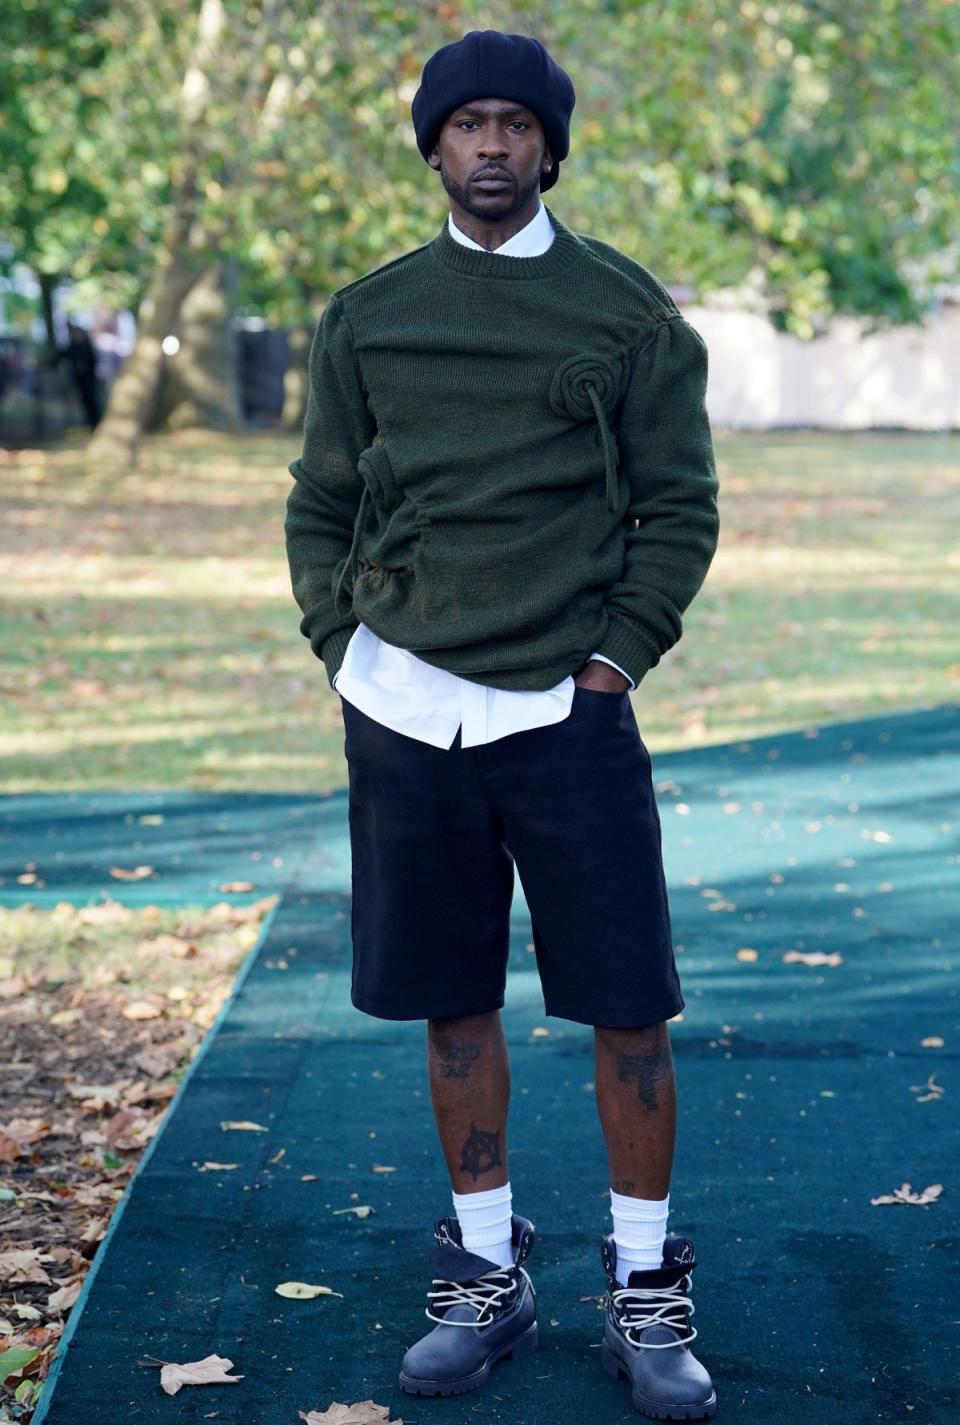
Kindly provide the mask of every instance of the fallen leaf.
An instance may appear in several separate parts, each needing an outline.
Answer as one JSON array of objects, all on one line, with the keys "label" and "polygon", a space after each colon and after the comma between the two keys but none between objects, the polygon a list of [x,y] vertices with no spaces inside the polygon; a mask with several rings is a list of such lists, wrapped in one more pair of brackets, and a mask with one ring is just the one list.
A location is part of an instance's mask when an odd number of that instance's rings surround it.
[{"label": "fallen leaf", "polygon": [[892,1195],[885,1195],[871,1199],[871,1205],[896,1204],[903,1203],[919,1205],[925,1205],[936,1200],[943,1191],[943,1184],[935,1184],[924,1188],[920,1194],[913,1193],[910,1182],[904,1182],[900,1188],[895,1190]]},{"label": "fallen leaf", "polygon": [[117,867],[109,867],[109,873],[116,878],[129,881],[140,880],[156,874],[155,870],[152,866],[142,865],[132,869],[128,869]]},{"label": "fallen leaf", "polygon": [[13,1163],[18,1156],[24,1156],[28,1155],[28,1150],[7,1134],[0,1130],[0,1163]]},{"label": "fallen leaf", "polygon": [[165,1393],[172,1395],[177,1393],[183,1385],[194,1385],[228,1383],[235,1383],[244,1378],[243,1376],[231,1376],[225,1373],[234,1367],[230,1359],[212,1354],[198,1361],[186,1363],[163,1363],[161,1371],[160,1382]]},{"label": "fallen leaf", "polygon": [[199,1166],[198,1171],[226,1171],[236,1169],[239,1165],[236,1163],[223,1163],[208,1161]]},{"label": "fallen leaf", "polygon": [[[352,1404],[333,1403],[325,1412],[313,1411],[308,1412],[298,1411],[299,1417],[307,1425],[376,1425],[376,1422],[389,1422],[390,1407],[376,1404],[371,1400]],[[396,1421],[393,1425],[403,1425],[403,1421]]]},{"label": "fallen leaf", "polygon": [[118,1105],[124,1089],[128,1084],[129,1080],[121,1080],[114,1084],[108,1085],[77,1083],[70,1083],[66,1085],[67,1091],[70,1095],[83,1101],[81,1106],[86,1108],[88,1099],[93,1101],[91,1106],[100,1110],[108,1104],[113,1105]]},{"label": "fallen leaf", "polygon": [[391,1173],[396,1171],[395,1167],[388,1165],[374,1164],[371,1170],[377,1173]]},{"label": "fallen leaf", "polygon": [[944,1047],[944,1041],[941,1036],[929,1036],[921,1040],[921,1047]]},{"label": "fallen leaf", "polygon": [[837,966],[843,963],[843,956],[838,952],[825,953],[820,951],[808,952],[791,951],[784,952],[782,959],[784,963],[799,962],[809,966],[818,966],[822,965]]},{"label": "fallen leaf", "polygon": [[5,1127],[5,1132],[19,1143],[24,1145],[33,1143],[49,1135],[51,1131],[51,1124],[43,1118],[26,1119],[20,1118],[15,1118],[8,1121]]},{"label": "fallen leaf", "polygon": [[67,1008],[56,1012],[49,1017],[48,1023],[57,1026],[64,1026],[73,1024],[81,1017],[79,1009],[71,1008]]},{"label": "fallen leaf", "polygon": [[368,1205],[361,1205],[357,1206],[333,1210],[333,1215],[348,1214],[353,1214],[360,1218],[365,1218],[374,1212],[374,1208]]},{"label": "fallen leaf", "polygon": [[[41,1264],[41,1252],[36,1248],[10,1250],[0,1253],[0,1279],[7,1285],[26,1283],[38,1283],[48,1285],[53,1285],[49,1276]],[[50,1260],[49,1254],[45,1254],[44,1259]]]},{"label": "fallen leaf", "polygon": [[221,884],[220,883],[219,890],[226,893],[241,893],[251,891],[255,889],[254,883],[247,881],[233,881]]},{"label": "fallen leaf", "polygon": [[748,947],[742,947],[736,951],[736,959],[743,961],[748,961],[752,962],[758,960],[758,950]]},{"label": "fallen leaf", "polygon": [[321,1295],[331,1295],[343,1298],[343,1294],[322,1285],[313,1285],[303,1282],[291,1281],[278,1284],[275,1289],[276,1294],[293,1299],[312,1299]]},{"label": "fallen leaf", "polygon": [[268,1128],[255,1122],[249,1121],[221,1121],[220,1126],[222,1130],[241,1130],[248,1131],[269,1132]]},{"label": "fallen leaf", "polygon": [[142,1020],[161,1017],[165,1008],[162,1002],[143,999],[135,999],[126,1004],[122,1011],[124,1017],[131,1020]]},{"label": "fallen leaf", "polygon": [[38,1351],[22,1347],[12,1347],[0,1354],[0,1384],[4,1383],[12,1377],[21,1373],[39,1355]]},{"label": "fallen leaf", "polygon": [[73,1306],[79,1296],[82,1285],[82,1278],[78,1278],[73,1281],[61,1287],[56,1291],[48,1295],[47,1304],[47,1310],[51,1312],[63,1313]]},{"label": "fallen leaf", "polygon": [[136,1055],[133,1062],[144,1072],[152,1077],[161,1078],[168,1074],[176,1067],[179,1057],[176,1051],[155,1046],[150,1046]]}]

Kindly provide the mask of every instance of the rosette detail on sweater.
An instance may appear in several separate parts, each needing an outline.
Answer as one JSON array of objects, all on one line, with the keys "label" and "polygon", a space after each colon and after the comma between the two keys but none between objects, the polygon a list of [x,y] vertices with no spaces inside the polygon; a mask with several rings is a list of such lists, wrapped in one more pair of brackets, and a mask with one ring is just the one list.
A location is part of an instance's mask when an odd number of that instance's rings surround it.
[{"label": "rosette detail on sweater", "polygon": [[604,453],[606,498],[607,510],[615,512],[619,504],[618,474],[619,458],[615,439],[608,421],[624,395],[629,377],[629,362],[625,352],[613,352],[602,355],[576,354],[565,359],[555,371],[551,381],[549,397],[551,407],[557,415],[581,422],[597,419]]}]

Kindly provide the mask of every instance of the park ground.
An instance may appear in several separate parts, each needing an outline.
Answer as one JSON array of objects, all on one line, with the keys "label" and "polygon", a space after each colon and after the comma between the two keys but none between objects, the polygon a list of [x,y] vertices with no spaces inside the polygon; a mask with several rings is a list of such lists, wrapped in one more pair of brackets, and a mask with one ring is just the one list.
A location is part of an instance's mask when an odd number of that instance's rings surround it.
[{"label": "park ground", "polygon": [[[147,438],[137,469],[116,477],[85,473],[76,450],[0,452],[0,495],[6,515],[0,533],[0,793],[136,788],[328,791],[345,786],[339,702],[299,629],[284,552],[283,510],[300,439],[271,433],[232,439]],[[960,434],[794,433],[716,435],[722,536],[708,579],[684,618],[684,635],[633,696],[638,720],[650,751],[687,748],[956,699],[960,673],[951,608],[960,566]]]}]

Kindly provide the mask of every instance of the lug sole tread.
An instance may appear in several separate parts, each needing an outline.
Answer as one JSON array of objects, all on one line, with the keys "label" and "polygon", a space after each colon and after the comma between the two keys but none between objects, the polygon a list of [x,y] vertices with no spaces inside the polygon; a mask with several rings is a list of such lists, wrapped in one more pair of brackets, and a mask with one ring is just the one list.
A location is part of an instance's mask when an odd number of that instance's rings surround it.
[{"label": "lug sole tread", "polygon": [[494,1366],[506,1359],[520,1360],[532,1353],[538,1345],[538,1332],[536,1320],[520,1337],[497,1348],[474,1375],[450,1382],[419,1380],[407,1377],[401,1372],[399,1379],[400,1388],[407,1394],[431,1397],[464,1394],[479,1388],[485,1384]]}]

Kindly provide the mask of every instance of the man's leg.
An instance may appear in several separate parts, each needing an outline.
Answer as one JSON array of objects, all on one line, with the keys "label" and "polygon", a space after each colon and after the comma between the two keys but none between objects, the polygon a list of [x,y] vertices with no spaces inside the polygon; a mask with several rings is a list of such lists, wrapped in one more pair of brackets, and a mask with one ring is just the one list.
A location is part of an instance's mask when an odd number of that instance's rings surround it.
[{"label": "man's leg", "polygon": [[595,1033],[596,1068],[595,1079],[598,1109],[607,1147],[615,1241],[618,1249],[618,1277],[625,1286],[630,1270],[659,1266],[665,1233],[676,1128],[676,1086],[667,1021],[633,1029],[596,1027]]},{"label": "man's leg", "polygon": [[513,1196],[507,1171],[507,1111],[510,1100],[510,1071],[499,1008],[484,1015],[459,1016],[454,1019],[434,1019],[427,1021],[427,1052],[430,1062],[430,1096],[453,1190],[453,1202],[465,1249],[507,1268],[513,1261]]},{"label": "man's leg", "polygon": [[499,1009],[483,1014],[427,1021],[431,1092],[436,1122],[451,1178],[453,1203],[465,1248],[504,1267],[513,1264],[512,1191],[508,1176],[506,1134],[510,1081],[508,1058]]},{"label": "man's leg", "polygon": [[480,1015],[428,1020],[427,1029],[430,1087],[436,1123],[454,1192],[466,1194],[501,1187],[508,1182],[507,1153],[507,1122],[510,1088],[510,1069],[499,1009]]}]

